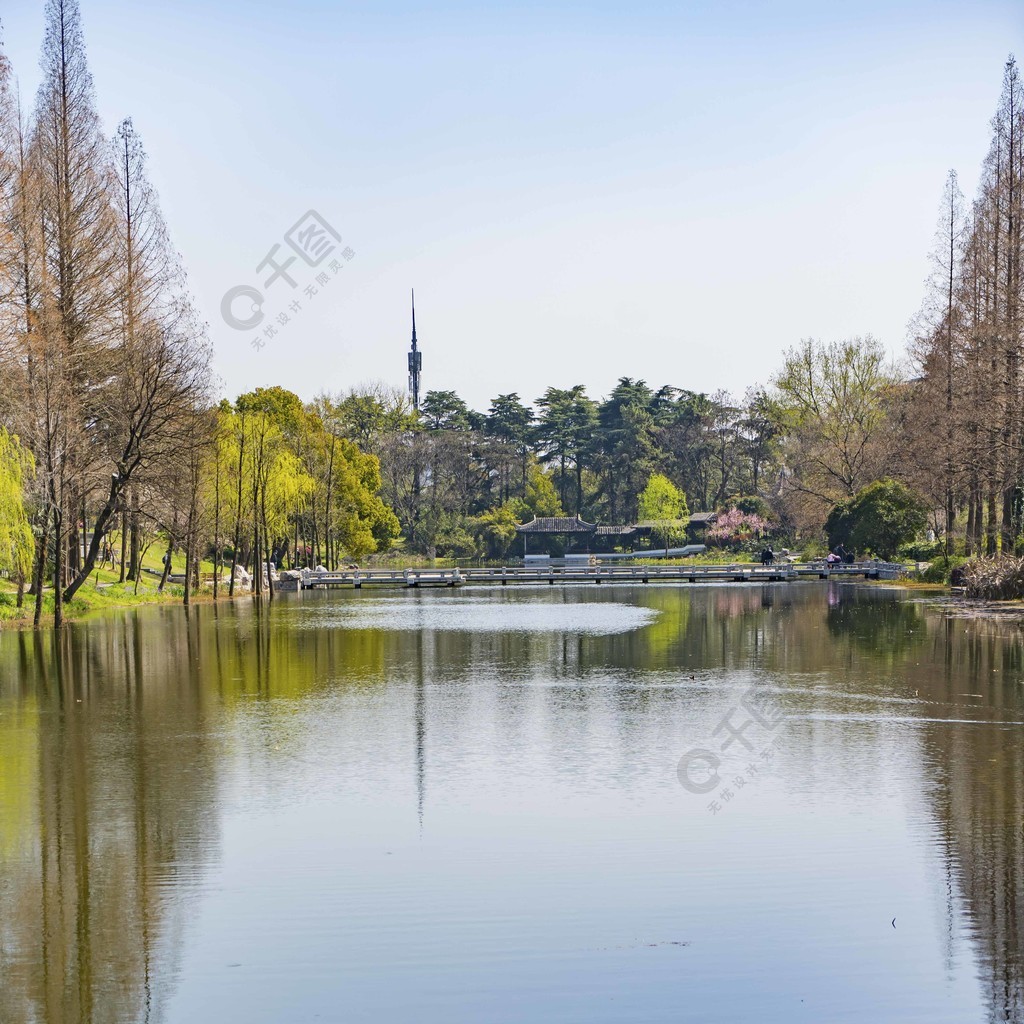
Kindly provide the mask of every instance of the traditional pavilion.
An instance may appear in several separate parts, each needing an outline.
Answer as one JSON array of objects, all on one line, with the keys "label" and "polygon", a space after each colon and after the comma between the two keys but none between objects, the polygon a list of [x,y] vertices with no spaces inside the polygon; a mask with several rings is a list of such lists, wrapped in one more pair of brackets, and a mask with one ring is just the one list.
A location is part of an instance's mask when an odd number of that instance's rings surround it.
[{"label": "traditional pavilion", "polygon": [[529,554],[529,538],[534,537],[542,538],[544,545],[543,554],[549,549],[551,539],[557,538],[561,540],[567,554],[575,546],[576,552],[607,551],[618,545],[624,545],[630,542],[637,531],[633,526],[599,526],[584,521],[578,515],[574,517],[536,517],[530,522],[517,526],[516,530],[523,538],[523,556]]},{"label": "traditional pavilion", "polygon": [[607,525],[605,526],[598,526],[595,535],[595,546],[602,551],[614,550],[615,546],[630,547],[638,532],[635,526],[623,525]]},{"label": "traditional pavilion", "polygon": [[687,526],[687,532],[691,539],[696,542],[703,542],[706,532],[715,522],[717,518],[717,513],[713,511],[709,512],[694,512],[690,514]]},{"label": "traditional pavilion", "polygon": [[529,538],[534,537],[545,538],[545,545],[552,538],[564,538],[566,553],[576,543],[578,552],[582,549],[578,545],[583,544],[582,551],[589,552],[592,540],[597,533],[598,527],[594,524],[585,522],[578,515],[574,517],[536,517],[530,522],[517,526],[515,531],[523,537],[523,550],[524,558],[529,552]]},{"label": "traditional pavilion", "polygon": [[[532,521],[516,526],[516,532],[523,537],[523,555],[550,553],[551,540],[558,540],[565,553],[609,552],[618,547],[630,551],[637,541],[648,541],[652,534],[666,525],[662,522],[642,522],[631,525],[612,525],[600,526],[584,521],[578,515],[574,517],[535,517]],[[702,542],[706,530],[715,520],[716,514],[712,512],[698,512],[692,514],[685,530],[692,542]],[[530,537],[540,538],[533,546],[534,552],[530,551]]]}]

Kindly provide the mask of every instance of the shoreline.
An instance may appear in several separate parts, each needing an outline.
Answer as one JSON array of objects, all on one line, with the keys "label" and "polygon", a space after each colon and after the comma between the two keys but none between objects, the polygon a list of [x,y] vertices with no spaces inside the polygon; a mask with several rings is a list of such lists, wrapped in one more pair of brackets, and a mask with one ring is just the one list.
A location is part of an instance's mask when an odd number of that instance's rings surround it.
[{"label": "shoreline", "polygon": [[[180,585],[169,585],[162,593],[151,588],[134,592],[134,584],[122,584],[116,583],[100,588],[93,586],[81,588],[72,601],[64,607],[64,624],[75,623],[108,611],[120,611],[147,607],[177,604],[183,606],[184,591]],[[42,619],[37,627],[33,621],[36,600],[28,594],[20,611],[15,605],[16,596],[14,591],[0,591],[0,629],[54,629],[52,593],[44,594],[44,607]],[[192,596],[190,604],[214,604],[212,592],[205,591]],[[250,596],[249,592],[239,593],[230,598],[225,587],[223,593],[218,594],[217,603],[231,601]]]},{"label": "shoreline", "polygon": [[[65,609],[64,624],[77,623],[108,611],[121,611],[153,606],[180,605],[184,607],[181,585],[171,585],[163,592],[147,589],[136,593],[128,588],[135,584],[111,584],[102,588],[83,588]],[[845,582],[860,586],[895,588],[930,599],[931,603],[954,617],[1024,618],[1024,600],[993,601],[979,598],[973,599],[954,593],[948,585],[922,583],[911,580],[892,581],[850,580]],[[43,618],[38,627],[33,623],[34,601],[29,595],[19,613],[14,606],[14,591],[0,591],[0,630],[15,629],[53,629],[52,599],[46,602]],[[215,604],[212,592],[207,590],[193,596],[190,604]],[[225,590],[217,596],[217,602],[229,602],[252,597],[250,592],[241,592],[230,598]]]}]

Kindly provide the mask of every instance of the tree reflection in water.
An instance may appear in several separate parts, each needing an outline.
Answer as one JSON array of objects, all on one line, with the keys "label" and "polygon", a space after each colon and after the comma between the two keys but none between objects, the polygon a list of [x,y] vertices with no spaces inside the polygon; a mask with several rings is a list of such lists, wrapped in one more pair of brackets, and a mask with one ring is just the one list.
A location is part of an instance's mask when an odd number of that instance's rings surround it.
[{"label": "tree reflection in water", "polygon": [[[1024,890],[1024,737],[1024,719],[1024,631],[1018,622],[954,618],[892,589],[813,584],[479,593],[461,597],[468,616],[476,601],[557,605],[566,621],[584,623],[594,605],[639,604],[656,614],[646,626],[603,634],[571,629],[526,631],[309,627],[335,600],[278,601],[274,610],[244,605],[151,610],[70,626],[58,638],[47,632],[5,632],[0,642],[0,1020],[54,1023],[158,1020],[172,991],[204,880],[218,863],[228,723],[255,702],[266,709],[273,747],[287,744],[295,709],[343,689],[380,691],[408,685],[411,746],[408,756],[421,826],[431,790],[431,753],[475,734],[472,708],[437,706],[450,682],[483,679],[496,686],[492,732],[512,749],[525,730],[542,730],[555,771],[564,750],[586,741],[587,720],[606,711],[609,686],[617,727],[608,738],[627,765],[662,742],[660,724],[678,713],[681,684],[735,671],[774,691],[792,717],[789,742],[799,773],[812,780],[834,762],[862,757],[864,739],[892,727],[904,728],[935,838],[937,891],[949,937],[966,924],[991,1020],[1024,1024],[1021,897]],[[834,720],[861,712],[856,743]],[[532,679],[548,681],[539,718]],[[405,594],[379,600],[432,602],[439,596]],[[868,787],[880,765],[861,766]]]}]

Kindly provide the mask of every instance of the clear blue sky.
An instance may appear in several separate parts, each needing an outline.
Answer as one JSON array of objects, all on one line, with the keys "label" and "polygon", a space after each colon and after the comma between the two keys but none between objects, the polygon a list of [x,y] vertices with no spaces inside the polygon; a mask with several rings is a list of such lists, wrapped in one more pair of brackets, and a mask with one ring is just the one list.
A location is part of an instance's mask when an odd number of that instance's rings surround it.
[{"label": "clear blue sky", "polygon": [[[1015,2],[705,3],[335,3],[324,0],[157,4],[82,0],[83,22],[101,113],[109,130],[131,115],[150,153],[151,171],[213,343],[217,372],[228,395],[275,382],[306,396],[376,380],[404,386],[409,287],[415,286],[425,388],[453,388],[480,409],[497,393],[515,390],[531,401],[547,386],[583,383],[600,396],[623,374],[699,390],[742,389],[770,378],[786,348],[806,335],[830,339],[871,332],[898,354],[921,294],[944,176],[954,166],[972,196],[1008,52],[1024,57],[1024,3]],[[355,254],[259,351],[220,317],[221,296],[234,284],[260,284],[256,264],[311,207],[336,229]],[[4,0],[4,40],[27,97],[34,98],[43,25],[43,0]],[[280,281],[266,291],[264,327],[293,297]],[[319,271],[292,266],[300,291]]]}]

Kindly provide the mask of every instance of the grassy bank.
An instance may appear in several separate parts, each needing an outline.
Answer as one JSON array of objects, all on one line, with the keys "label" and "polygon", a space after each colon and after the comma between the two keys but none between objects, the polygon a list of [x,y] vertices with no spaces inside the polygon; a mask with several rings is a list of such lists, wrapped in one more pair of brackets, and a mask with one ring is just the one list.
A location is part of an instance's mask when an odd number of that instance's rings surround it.
[{"label": "grassy bank", "polygon": [[[109,610],[156,604],[182,603],[184,595],[183,585],[167,583],[162,592],[157,589],[162,571],[162,556],[167,547],[163,544],[149,546],[140,561],[144,571],[137,585],[133,582],[119,583],[120,571],[107,567],[95,569],[71,602],[64,607],[65,620],[71,621]],[[17,609],[16,588],[10,581],[0,579],[0,627],[32,625],[36,599],[26,595],[22,609]],[[54,605],[52,589],[46,588],[43,597],[42,625],[52,625]],[[200,563],[199,570],[203,576],[211,576],[215,567],[212,562],[205,560]],[[179,554],[171,564],[174,572],[183,573],[184,560]],[[212,596],[206,589],[192,599],[197,602],[209,600]],[[120,542],[116,532],[113,537],[114,550],[119,550]],[[226,574],[230,569],[229,565],[223,569]],[[226,585],[222,595],[227,596]]]},{"label": "grassy bank", "polygon": [[[140,582],[138,593],[134,593],[134,583],[116,584],[97,587],[93,581],[82,587],[71,602],[65,605],[64,611],[66,620],[81,619],[91,614],[113,609],[134,607],[152,604],[181,602],[183,598],[183,588],[179,586],[168,586],[160,593],[155,586]],[[0,626],[20,626],[32,624],[35,608],[35,598],[26,595],[22,609],[17,609],[15,588],[5,583],[0,583]],[[54,603],[52,590],[43,594],[42,625],[52,624]]]}]

